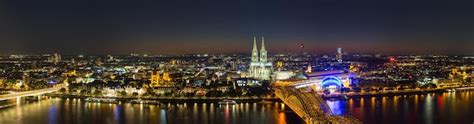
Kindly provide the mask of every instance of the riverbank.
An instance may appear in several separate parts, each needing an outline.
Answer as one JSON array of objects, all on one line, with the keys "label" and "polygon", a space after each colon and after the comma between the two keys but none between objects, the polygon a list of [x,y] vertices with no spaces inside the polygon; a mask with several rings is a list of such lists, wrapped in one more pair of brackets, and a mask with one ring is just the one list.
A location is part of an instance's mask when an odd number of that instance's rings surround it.
[{"label": "riverbank", "polygon": [[409,95],[425,94],[434,93],[454,92],[467,91],[474,91],[474,87],[472,86],[468,87],[453,87],[441,88],[425,89],[421,89],[415,90],[417,89],[409,90],[392,91],[380,92],[373,92],[357,93],[353,93],[333,94],[322,94],[322,97],[325,99],[340,99],[355,98],[374,97],[392,96]]},{"label": "riverbank", "polygon": [[[260,102],[265,101],[278,102],[282,101],[277,97],[161,97],[139,96],[106,96],[86,95],[82,95],[64,94],[55,92],[57,93],[53,93],[45,94],[47,96],[55,98],[78,98],[80,99],[93,98],[116,99],[117,101],[126,102],[137,100],[157,101],[163,103],[191,103],[189,102],[198,103],[215,103],[219,102],[223,100],[232,100],[238,102]],[[322,94],[323,99],[329,100],[340,99],[358,98],[375,97],[393,96],[408,95],[413,95],[435,93],[453,92],[468,91],[473,91],[474,87],[451,87],[447,88],[424,89],[414,90],[416,89],[410,90],[391,91],[381,92],[376,92],[354,93],[330,94]]]},{"label": "riverbank", "polygon": [[51,93],[45,95],[50,97],[57,98],[76,98],[80,99],[93,98],[114,99],[118,101],[125,102],[129,102],[135,100],[147,100],[158,101],[162,103],[213,103],[217,103],[223,100],[233,100],[240,103],[241,102],[258,102],[267,101],[276,102],[280,102],[280,99],[276,97],[158,97],[136,96],[128,96],[124,97],[116,96],[105,96],[83,95],[74,95],[68,94]]}]

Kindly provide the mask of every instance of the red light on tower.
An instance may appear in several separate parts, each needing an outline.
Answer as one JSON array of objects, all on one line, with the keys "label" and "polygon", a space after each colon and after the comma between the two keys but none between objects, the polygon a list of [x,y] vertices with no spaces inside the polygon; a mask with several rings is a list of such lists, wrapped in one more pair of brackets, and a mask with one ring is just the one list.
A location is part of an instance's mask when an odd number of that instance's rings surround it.
[{"label": "red light on tower", "polygon": [[390,62],[395,62],[396,60],[396,58],[392,56],[390,56],[389,59]]},{"label": "red light on tower", "polygon": [[301,43],[299,46],[302,50],[304,48],[304,44]]}]

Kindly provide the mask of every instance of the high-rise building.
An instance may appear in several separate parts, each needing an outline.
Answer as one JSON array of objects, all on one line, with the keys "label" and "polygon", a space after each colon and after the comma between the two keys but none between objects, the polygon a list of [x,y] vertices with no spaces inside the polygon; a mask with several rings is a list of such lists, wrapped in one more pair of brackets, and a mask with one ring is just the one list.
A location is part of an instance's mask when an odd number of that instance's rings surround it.
[{"label": "high-rise building", "polygon": [[336,60],[339,62],[342,62],[342,48],[340,47],[338,47],[337,50]]},{"label": "high-rise building", "polygon": [[308,64],[306,71],[306,73],[312,73],[312,65],[310,64]]},{"label": "high-rise building", "polygon": [[268,59],[267,52],[265,48],[264,37],[262,37],[262,45],[260,51],[260,53],[257,48],[256,38],[254,37],[253,47],[250,65],[249,68],[249,76],[256,79],[261,80],[270,80],[271,78],[270,74],[271,75],[273,68],[272,62],[269,62]]}]

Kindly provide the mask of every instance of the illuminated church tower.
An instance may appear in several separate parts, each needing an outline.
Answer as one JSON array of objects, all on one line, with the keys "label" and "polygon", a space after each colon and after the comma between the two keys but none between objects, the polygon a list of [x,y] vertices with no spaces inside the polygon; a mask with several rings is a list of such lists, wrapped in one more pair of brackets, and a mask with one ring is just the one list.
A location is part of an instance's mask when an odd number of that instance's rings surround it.
[{"label": "illuminated church tower", "polygon": [[259,61],[258,54],[257,45],[256,41],[256,37],[254,37],[253,48],[252,53],[251,62],[258,62]]},{"label": "illuminated church tower", "polygon": [[171,87],[175,85],[171,78],[168,70],[166,68],[163,72],[161,77],[160,74],[160,73],[157,69],[153,69],[151,73],[150,82],[151,80],[151,86],[156,87]]},{"label": "illuminated church tower", "polygon": [[265,48],[264,38],[262,36],[262,46],[260,50],[260,54],[257,48],[256,38],[254,37],[253,47],[251,60],[249,69],[250,77],[261,80],[270,80],[271,78],[270,76],[272,72],[273,68],[272,62],[270,62],[268,61],[267,52]]},{"label": "illuminated church tower", "polygon": [[160,74],[158,71],[159,70],[154,69],[152,72],[151,77],[151,83],[153,86],[157,86],[160,85],[160,79],[161,81]]},{"label": "illuminated church tower", "polygon": [[170,78],[168,70],[166,70],[168,69],[164,70],[163,75],[163,77],[162,77],[164,81],[170,82],[171,80],[171,78]]},{"label": "illuminated church tower", "polygon": [[262,46],[260,52],[260,62],[265,63],[267,62],[267,52],[265,48],[264,39],[264,37],[262,37]]}]

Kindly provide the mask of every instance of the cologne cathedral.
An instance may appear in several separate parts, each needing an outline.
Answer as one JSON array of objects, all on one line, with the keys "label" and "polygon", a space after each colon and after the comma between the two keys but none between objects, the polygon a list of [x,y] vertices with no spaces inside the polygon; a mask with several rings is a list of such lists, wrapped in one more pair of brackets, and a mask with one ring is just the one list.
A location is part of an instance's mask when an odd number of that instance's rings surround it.
[{"label": "cologne cathedral", "polygon": [[265,48],[264,37],[262,37],[261,46],[261,47],[260,51],[258,51],[256,38],[254,37],[252,54],[249,69],[249,77],[251,77],[260,80],[270,80],[273,68],[272,62],[268,61],[267,52]]}]

